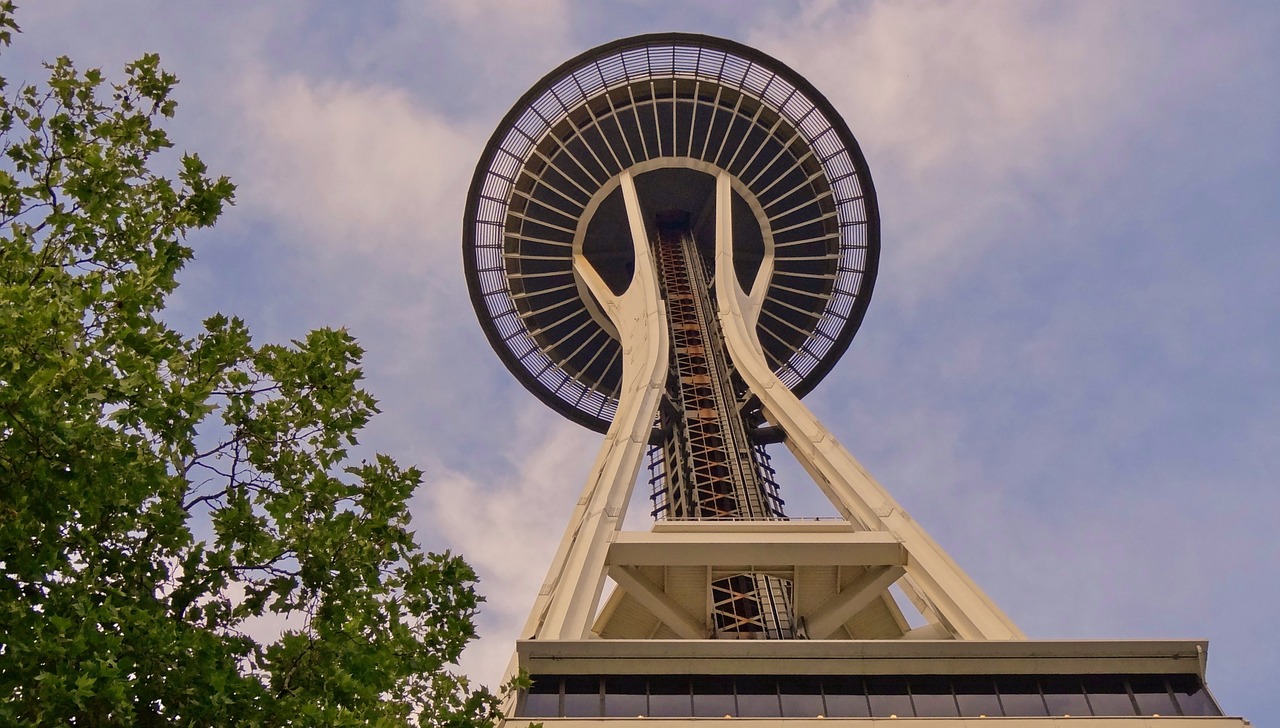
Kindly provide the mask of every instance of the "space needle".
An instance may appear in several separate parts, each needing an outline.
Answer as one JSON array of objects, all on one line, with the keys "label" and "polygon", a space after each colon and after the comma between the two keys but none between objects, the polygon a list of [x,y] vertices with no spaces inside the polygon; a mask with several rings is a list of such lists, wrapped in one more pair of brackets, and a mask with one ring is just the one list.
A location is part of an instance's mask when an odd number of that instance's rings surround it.
[{"label": "space needle", "polygon": [[[1194,640],[1029,640],[802,403],[848,348],[868,308],[881,252],[881,228],[875,188],[859,144],[830,102],[804,78],[779,61],[746,45],[710,36],[668,33],[621,39],[587,51],[554,69],[515,102],[482,151],[467,198],[463,232],[464,267],[474,308],[493,349],[521,383],[547,406],[605,437],[578,500],[565,493],[569,521],[516,647],[511,667],[533,679],[508,705],[508,725],[687,724],[762,718],[791,721],[923,721],[932,727],[986,718],[1018,718],[1016,725],[1049,725],[1066,715],[1086,726],[1137,726],[1156,714],[1200,725],[1244,726],[1243,720],[1224,717],[1203,683],[1207,642]],[[819,487],[840,514],[835,520],[797,519],[785,509],[786,487]],[[648,489],[651,532],[621,529],[637,483]],[[811,482],[779,484],[769,450],[787,447]]]}]

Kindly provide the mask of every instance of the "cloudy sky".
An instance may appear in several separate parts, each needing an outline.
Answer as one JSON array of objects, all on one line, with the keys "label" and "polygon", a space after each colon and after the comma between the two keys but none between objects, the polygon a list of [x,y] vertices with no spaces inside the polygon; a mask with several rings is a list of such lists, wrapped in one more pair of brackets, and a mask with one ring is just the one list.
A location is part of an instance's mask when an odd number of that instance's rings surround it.
[{"label": "cloudy sky", "polygon": [[[487,135],[518,96],[561,60],[616,37],[663,30],[703,32],[753,44],[807,76],[840,109],[866,154],[881,198],[883,263],[866,323],[838,367],[806,402],[1032,638],[1209,638],[1209,684],[1227,711],[1263,721],[1280,713],[1280,635],[1274,614],[1280,578],[1280,93],[1280,7],[1263,2],[748,3],[712,2],[209,2],[28,0],[17,17],[24,30],[1,63],[12,84],[40,78],[38,62],[64,54],[114,74],[130,59],[154,50],[181,79],[173,138],[239,184],[238,202],[215,231],[194,238],[198,259],[184,273],[169,316],[189,332],[215,310],[244,316],[261,342],[299,338],[313,326],[346,325],[366,347],[368,384],[384,410],[362,441],[428,473],[414,501],[417,533],[426,548],[459,550],[479,569],[489,601],[464,667],[484,681],[498,678],[600,438],[563,420],[522,390],[488,347],[466,297],[459,246],[464,191]],[[793,516],[829,513],[815,488],[795,478],[785,490]]]}]

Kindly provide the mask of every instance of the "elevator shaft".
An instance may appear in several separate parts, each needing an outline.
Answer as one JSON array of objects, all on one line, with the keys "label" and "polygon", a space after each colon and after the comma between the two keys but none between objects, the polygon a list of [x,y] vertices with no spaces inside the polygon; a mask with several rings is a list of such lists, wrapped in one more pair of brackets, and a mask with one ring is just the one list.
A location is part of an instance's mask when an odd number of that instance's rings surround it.
[{"label": "elevator shaft", "polygon": [[765,519],[781,517],[780,506],[767,497],[734,385],[731,365],[726,354],[704,264],[691,234],[685,229],[660,230],[655,250],[672,339],[668,405],[663,413],[669,517],[701,519]]},{"label": "elevator shaft", "polygon": [[[716,520],[764,520],[786,518],[770,477],[763,448],[753,444],[742,406],[742,384],[736,380],[723,340],[706,265],[687,226],[665,226],[660,223],[654,245],[658,276],[666,306],[671,342],[671,355],[667,394],[660,416],[663,470],[662,515],[671,519]],[[710,605],[716,636],[738,638],[792,638],[791,582],[772,575],[755,573],[718,574],[711,582]]]}]

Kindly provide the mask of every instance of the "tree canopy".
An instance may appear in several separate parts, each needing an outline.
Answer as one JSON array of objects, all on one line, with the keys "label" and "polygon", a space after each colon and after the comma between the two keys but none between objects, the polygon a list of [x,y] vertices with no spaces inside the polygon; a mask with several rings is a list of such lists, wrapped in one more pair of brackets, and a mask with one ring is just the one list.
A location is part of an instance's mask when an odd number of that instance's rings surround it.
[{"label": "tree canopy", "polygon": [[[214,223],[234,198],[229,179],[211,174],[196,154],[172,155],[163,122],[173,115],[175,78],[148,54],[126,67],[124,81],[109,84],[98,69],[80,70],[65,57],[48,64],[48,84],[5,90],[0,102],[0,723],[8,725],[306,725],[489,725],[497,715],[497,697],[449,671],[470,638],[479,601],[473,571],[457,555],[423,553],[409,530],[407,502],[422,476],[384,455],[357,462],[347,451],[378,408],[360,385],[362,349],[344,329],[321,329],[287,345],[255,345],[243,320],[217,314],[192,337],[167,324],[161,312],[192,252],[187,236]],[[0,46],[16,31],[12,2],[0,2]],[[178,168],[169,177],[156,169],[171,158]]]}]

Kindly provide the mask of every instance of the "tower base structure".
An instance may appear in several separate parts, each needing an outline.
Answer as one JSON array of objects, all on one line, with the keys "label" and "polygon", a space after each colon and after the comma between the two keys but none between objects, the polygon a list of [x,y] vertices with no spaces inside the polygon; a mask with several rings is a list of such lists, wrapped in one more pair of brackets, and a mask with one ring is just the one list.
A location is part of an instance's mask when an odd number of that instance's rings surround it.
[{"label": "tower base structure", "polygon": [[1249,725],[1240,718],[1220,717],[1201,680],[1205,643],[1194,641],[787,641],[642,641],[620,640],[534,641],[518,643],[518,663],[534,676],[535,687],[522,698],[507,726],[520,727],[539,722],[546,726],[703,725],[747,719],[784,721],[791,726],[829,725],[833,721],[860,725],[1141,726],[1168,724],[1225,728]]}]

